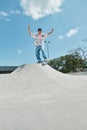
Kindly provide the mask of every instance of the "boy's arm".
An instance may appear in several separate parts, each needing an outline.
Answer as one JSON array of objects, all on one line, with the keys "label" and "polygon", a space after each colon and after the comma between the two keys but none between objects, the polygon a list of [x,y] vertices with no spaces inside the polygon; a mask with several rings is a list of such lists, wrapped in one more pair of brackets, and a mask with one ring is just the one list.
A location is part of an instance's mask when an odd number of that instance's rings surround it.
[{"label": "boy's arm", "polygon": [[51,32],[47,33],[48,36],[54,32],[54,29],[52,29]]},{"label": "boy's arm", "polygon": [[28,25],[28,32],[31,37],[32,33],[30,30],[30,25]]}]

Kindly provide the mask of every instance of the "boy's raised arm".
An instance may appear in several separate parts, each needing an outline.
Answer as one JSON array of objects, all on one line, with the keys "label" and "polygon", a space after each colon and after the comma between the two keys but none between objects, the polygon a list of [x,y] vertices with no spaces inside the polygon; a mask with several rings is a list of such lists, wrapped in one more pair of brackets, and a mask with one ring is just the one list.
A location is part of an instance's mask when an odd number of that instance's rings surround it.
[{"label": "boy's raised arm", "polygon": [[30,30],[30,25],[28,25],[28,31],[29,35],[32,35],[32,32]]},{"label": "boy's raised arm", "polygon": [[47,33],[48,36],[54,32],[54,29],[52,29],[51,32]]}]

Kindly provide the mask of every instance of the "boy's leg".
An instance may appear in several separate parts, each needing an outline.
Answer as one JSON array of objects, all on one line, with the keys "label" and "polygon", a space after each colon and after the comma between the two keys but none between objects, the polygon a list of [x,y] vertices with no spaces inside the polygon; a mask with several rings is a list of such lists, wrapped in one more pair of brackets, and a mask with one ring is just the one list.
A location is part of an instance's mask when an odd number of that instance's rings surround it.
[{"label": "boy's leg", "polygon": [[40,47],[38,46],[36,46],[36,57],[39,63],[40,61],[41,63],[40,52]]},{"label": "boy's leg", "polygon": [[41,49],[42,55],[44,59],[47,59],[45,52],[42,46]]}]

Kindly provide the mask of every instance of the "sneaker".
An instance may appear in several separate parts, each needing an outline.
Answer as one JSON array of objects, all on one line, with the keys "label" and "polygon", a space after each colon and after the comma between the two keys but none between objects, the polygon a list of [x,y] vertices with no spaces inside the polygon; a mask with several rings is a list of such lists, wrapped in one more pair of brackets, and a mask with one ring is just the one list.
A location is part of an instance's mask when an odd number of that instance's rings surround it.
[{"label": "sneaker", "polygon": [[39,63],[41,63],[41,61],[36,62]]}]

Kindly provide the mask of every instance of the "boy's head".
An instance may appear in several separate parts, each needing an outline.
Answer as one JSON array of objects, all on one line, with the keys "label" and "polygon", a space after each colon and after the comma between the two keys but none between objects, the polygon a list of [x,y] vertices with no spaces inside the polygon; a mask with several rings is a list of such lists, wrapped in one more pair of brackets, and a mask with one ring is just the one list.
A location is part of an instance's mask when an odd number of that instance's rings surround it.
[{"label": "boy's head", "polygon": [[40,35],[42,33],[42,29],[40,28],[38,28],[38,34]]}]

